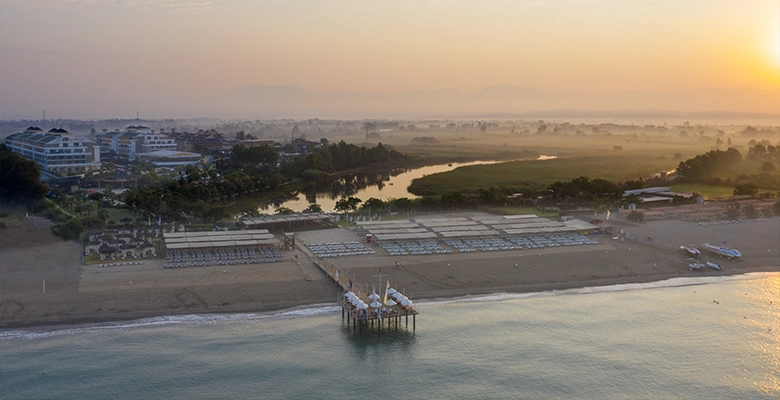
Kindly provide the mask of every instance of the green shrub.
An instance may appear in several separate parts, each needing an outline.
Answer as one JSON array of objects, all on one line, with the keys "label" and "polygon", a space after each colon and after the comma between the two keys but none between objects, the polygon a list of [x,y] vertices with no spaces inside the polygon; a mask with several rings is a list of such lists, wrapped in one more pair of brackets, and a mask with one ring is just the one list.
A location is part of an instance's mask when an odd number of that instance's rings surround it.
[{"label": "green shrub", "polygon": [[627,215],[626,219],[629,221],[636,222],[640,222],[644,220],[645,214],[641,211],[637,210],[633,210]]}]

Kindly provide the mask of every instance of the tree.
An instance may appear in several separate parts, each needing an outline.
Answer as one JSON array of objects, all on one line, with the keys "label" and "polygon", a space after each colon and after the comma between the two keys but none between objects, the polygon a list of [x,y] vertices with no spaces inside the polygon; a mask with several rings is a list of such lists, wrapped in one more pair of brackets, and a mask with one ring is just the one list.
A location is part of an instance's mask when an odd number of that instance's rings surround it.
[{"label": "tree", "polygon": [[374,212],[378,212],[386,207],[386,203],[380,199],[374,198],[373,197],[368,199],[362,204],[361,209],[366,210],[371,210]]},{"label": "tree", "polygon": [[738,220],[741,214],[739,204],[734,204],[726,209],[726,215],[727,219],[732,220]]},{"label": "tree", "polygon": [[363,123],[362,127],[366,132],[366,134],[367,136],[370,131],[375,131],[377,128],[375,123],[373,122],[366,122],[364,123]]},{"label": "tree", "polygon": [[640,222],[644,220],[645,214],[641,211],[637,210],[633,210],[627,215],[626,219],[629,221],[636,222]]},{"label": "tree", "polygon": [[4,144],[0,144],[0,199],[4,199],[26,201],[42,198],[48,191],[48,186],[40,182],[40,168],[35,162],[27,159],[13,152]]},{"label": "tree", "polygon": [[756,208],[753,204],[747,204],[744,208],[743,212],[744,216],[748,219],[757,219],[759,216],[758,210]]},{"label": "tree", "polygon": [[275,211],[276,214],[283,215],[287,215],[292,214],[295,212],[293,210],[287,207],[282,207],[284,206],[277,208]]},{"label": "tree", "polygon": [[107,210],[104,208],[102,208],[97,212],[96,217],[105,223],[108,218],[109,218],[109,214]]},{"label": "tree", "polygon": [[308,207],[304,210],[302,211],[312,213],[317,213],[322,212],[322,206],[316,203],[310,203]]},{"label": "tree", "polygon": [[363,201],[359,198],[351,197],[346,198],[338,200],[333,208],[337,211],[343,212],[356,211],[358,204]]},{"label": "tree", "polygon": [[73,240],[77,238],[81,233],[84,229],[84,227],[80,220],[75,218],[68,218],[52,226],[52,232],[57,236],[63,239],[68,240]]},{"label": "tree", "polygon": [[738,195],[747,195],[754,196],[758,193],[759,189],[754,184],[750,183],[745,183],[747,184],[737,185],[733,191],[733,195],[737,196]]},{"label": "tree", "polygon": [[92,200],[98,202],[102,201],[104,196],[103,193],[97,192],[93,193],[92,193],[86,197],[90,200]]}]

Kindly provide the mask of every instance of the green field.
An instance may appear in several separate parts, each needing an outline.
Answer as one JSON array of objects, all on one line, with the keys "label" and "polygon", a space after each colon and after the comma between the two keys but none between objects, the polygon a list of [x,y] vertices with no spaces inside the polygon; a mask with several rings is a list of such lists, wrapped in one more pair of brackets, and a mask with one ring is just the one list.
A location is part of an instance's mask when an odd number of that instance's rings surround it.
[{"label": "green field", "polygon": [[[676,184],[671,186],[671,190],[674,192],[681,192],[698,193],[707,198],[733,196],[734,186],[720,185],[715,185],[699,184],[695,183],[691,184],[686,183],[684,184]],[[775,190],[770,190],[760,189],[758,193],[775,193]]]},{"label": "green field", "polygon": [[662,157],[640,153],[623,153],[619,155],[574,157],[567,157],[544,161],[536,160],[511,162],[496,164],[461,167],[449,172],[434,174],[415,180],[410,186],[409,191],[417,195],[440,195],[458,191],[465,194],[477,193],[477,189],[495,187],[519,187],[526,186],[534,188],[544,187],[556,181],[564,181],[584,176],[594,179],[599,178],[618,183],[643,177],[648,177],[660,172],[674,169],[679,162],[667,157]]}]

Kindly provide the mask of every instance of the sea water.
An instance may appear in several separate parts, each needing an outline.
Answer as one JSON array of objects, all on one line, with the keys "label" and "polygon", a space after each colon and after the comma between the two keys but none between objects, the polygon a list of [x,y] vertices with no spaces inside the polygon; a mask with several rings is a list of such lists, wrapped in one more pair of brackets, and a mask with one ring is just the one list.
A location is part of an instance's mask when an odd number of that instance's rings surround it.
[{"label": "sea water", "polygon": [[343,324],[339,307],[321,305],[267,314],[196,315],[152,318],[127,322],[0,331],[0,399],[63,399],[149,398],[214,399],[220,398],[373,399],[618,398],[731,399],[780,397],[780,274],[754,274],[722,278],[686,278],[648,284],[624,285],[519,295],[509,294],[420,302],[415,332],[402,321],[400,330],[355,334]]}]

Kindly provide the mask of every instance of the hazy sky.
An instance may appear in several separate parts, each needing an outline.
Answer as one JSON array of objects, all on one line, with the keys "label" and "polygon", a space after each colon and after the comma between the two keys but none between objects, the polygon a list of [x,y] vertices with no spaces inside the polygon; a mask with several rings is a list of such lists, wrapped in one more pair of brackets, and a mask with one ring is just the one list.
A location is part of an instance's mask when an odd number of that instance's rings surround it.
[{"label": "hazy sky", "polygon": [[352,1],[330,0],[0,0],[0,118],[39,118],[43,109],[51,117],[130,117],[138,110],[146,116],[191,116],[201,99],[222,96],[241,86],[296,84],[311,90],[395,93],[407,90],[455,89],[466,93],[499,83],[556,92],[659,91],[716,87],[780,89],[780,0],[580,0],[576,1],[432,0]]}]

